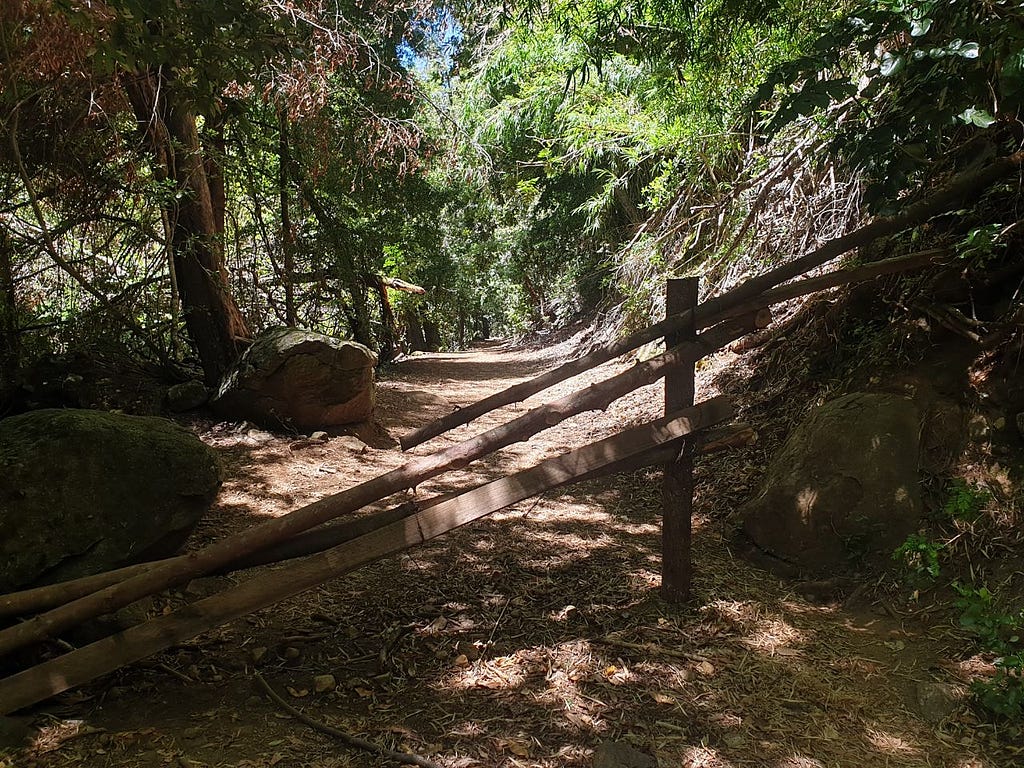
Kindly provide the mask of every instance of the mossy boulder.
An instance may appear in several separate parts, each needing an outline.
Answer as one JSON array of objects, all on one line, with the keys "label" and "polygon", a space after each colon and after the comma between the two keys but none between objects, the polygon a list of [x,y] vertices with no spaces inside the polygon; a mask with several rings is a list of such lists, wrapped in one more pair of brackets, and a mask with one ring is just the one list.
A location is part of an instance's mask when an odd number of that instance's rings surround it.
[{"label": "mossy boulder", "polygon": [[213,451],[188,431],[168,420],[79,409],[46,409],[0,420],[0,592],[69,579],[171,554],[182,545],[215,496],[221,482],[220,466]]},{"label": "mossy boulder", "polygon": [[866,565],[881,565],[890,562],[892,552],[919,526],[922,515],[919,481],[919,464],[921,419],[913,400],[892,394],[856,393],[840,397],[814,410],[794,429],[767,469],[760,494],[741,508],[743,531],[760,550],[807,575],[830,576]]},{"label": "mossy boulder", "polygon": [[296,328],[274,328],[259,336],[224,379],[212,404],[216,412],[224,418],[245,419],[267,427],[293,428],[305,431],[363,421],[370,419],[374,406],[374,368],[377,362],[376,354],[363,345]]}]

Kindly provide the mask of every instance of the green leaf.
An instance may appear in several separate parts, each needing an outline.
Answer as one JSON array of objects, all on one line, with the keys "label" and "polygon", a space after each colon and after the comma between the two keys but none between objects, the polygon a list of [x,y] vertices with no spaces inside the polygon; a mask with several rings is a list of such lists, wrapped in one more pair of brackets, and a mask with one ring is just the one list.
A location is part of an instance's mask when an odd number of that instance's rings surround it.
[{"label": "green leaf", "polygon": [[929,18],[922,18],[913,20],[910,33],[912,37],[920,37],[926,34],[933,24],[933,20]]},{"label": "green leaf", "polygon": [[978,43],[974,42],[968,42],[961,45],[957,53],[964,58],[975,59],[979,57],[980,53],[980,48]]},{"label": "green leaf", "polygon": [[966,124],[972,124],[981,128],[988,128],[997,121],[988,111],[971,107],[966,110],[958,116]]},{"label": "green leaf", "polygon": [[1024,98],[1024,48],[1007,57],[1004,61],[1000,78],[1002,97],[1004,101],[1009,100],[1015,104],[1019,104]]},{"label": "green leaf", "polygon": [[880,72],[884,77],[889,77],[897,73],[905,65],[905,57],[901,54],[894,54],[887,52],[883,54],[880,65]]}]

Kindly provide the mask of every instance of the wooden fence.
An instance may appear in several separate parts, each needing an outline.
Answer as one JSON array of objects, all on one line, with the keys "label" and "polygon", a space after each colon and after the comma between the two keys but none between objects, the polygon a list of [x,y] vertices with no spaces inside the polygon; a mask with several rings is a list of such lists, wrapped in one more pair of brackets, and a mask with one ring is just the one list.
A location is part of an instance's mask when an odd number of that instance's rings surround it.
[{"label": "wooden fence", "polygon": [[[684,601],[689,593],[690,569],[689,547],[693,454],[742,442],[750,432],[742,426],[710,435],[706,430],[733,417],[733,407],[722,397],[693,405],[693,372],[695,362],[770,322],[770,305],[820,290],[926,266],[948,255],[946,250],[928,251],[786,283],[852,249],[919,224],[956,206],[1023,165],[1022,152],[955,179],[947,188],[891,217],[878,219],[790,263],[749,280],[719,296],[698,305],[696,280],[669,281],[665,321],[459,410],[402,438],[403,449],[415,446],[506,404],[514,403],[648,343],[665,338],[666,351],[601,382],[539,406],[510,421],[450,447],[419,457],[368,481],[190,553],[69,582],[0,597],[0,616],[25,618],[0,632],[0,657],[58,636],[69,628],[195,578],[289,558],[305,557],[284,571],[258,574],[221,592],[0,680],[0,714],[10,713],[170,647],[238,617],[259,610],[368,563],[432,539],[469,522],[547,490],[604,474],[653,465],[664,465],[663,596],[672,602]],[[403,505],[353,521],[322,525],[516,443],[582,412],[604,408],[620,396],[666,376],[665,417],[571,451],[524,470],[448,497]]]}]

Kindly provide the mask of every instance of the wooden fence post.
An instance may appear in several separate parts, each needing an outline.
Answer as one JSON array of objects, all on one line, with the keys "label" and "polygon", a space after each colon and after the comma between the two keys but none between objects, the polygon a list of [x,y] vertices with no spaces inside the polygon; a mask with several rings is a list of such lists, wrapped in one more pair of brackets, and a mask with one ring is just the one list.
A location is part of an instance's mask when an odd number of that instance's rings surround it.
[{"label": "wooden fence post", "polygon": [[[691,526],[693,495],[693,443],[687,440],[675,461],[665,464],[663,480],[662,575],[661,595],[666,601],[673,604],[685,603],[689,598],[692,572],[691,557]],[[669,371],[665,379],[665,414],[693,405],[695,392],[695,364],[689,364]],[[666,286],[666,315],[671,316],[696,308],[698,301],[699,278],[668,279]],[[696,326],[691,322],[686,328],[665,336],[666,349],[696,338]]]}]

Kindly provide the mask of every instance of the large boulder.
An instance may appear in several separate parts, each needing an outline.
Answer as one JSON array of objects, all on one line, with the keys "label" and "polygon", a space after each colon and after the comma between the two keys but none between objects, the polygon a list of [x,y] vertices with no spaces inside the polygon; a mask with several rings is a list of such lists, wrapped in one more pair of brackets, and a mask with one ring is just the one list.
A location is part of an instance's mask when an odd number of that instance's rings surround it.
[{"label": "large boulder", "polygon": [[187,430],[163,418],[124,415],[97,411],[47,409],[0,420],[0,593],[39,583],[55,582],[172,554],[182,544],[214,498],[222,478],[215,453]]},{"label": "large boulder", "polygon": [[824,576],[864,565],[888,562],[894,549],[919,525],[922,512],[918,476],[920,416],[912,400],[897,395],[854,393],[838,398],[812,411],[790,435],[767,469],[761,493],[741,508],[743,531],[759,549],[806,574]]},{"label": "large boulder", "polygon": [[373,352],[361,344],[295,328],[276,328],[263,333],[246,351],[222,383],[212,407],[224,417],[246,419],[265,426],[309,430],[363,421],[372,415],[374,404],[374,368],[378,359]]}]

